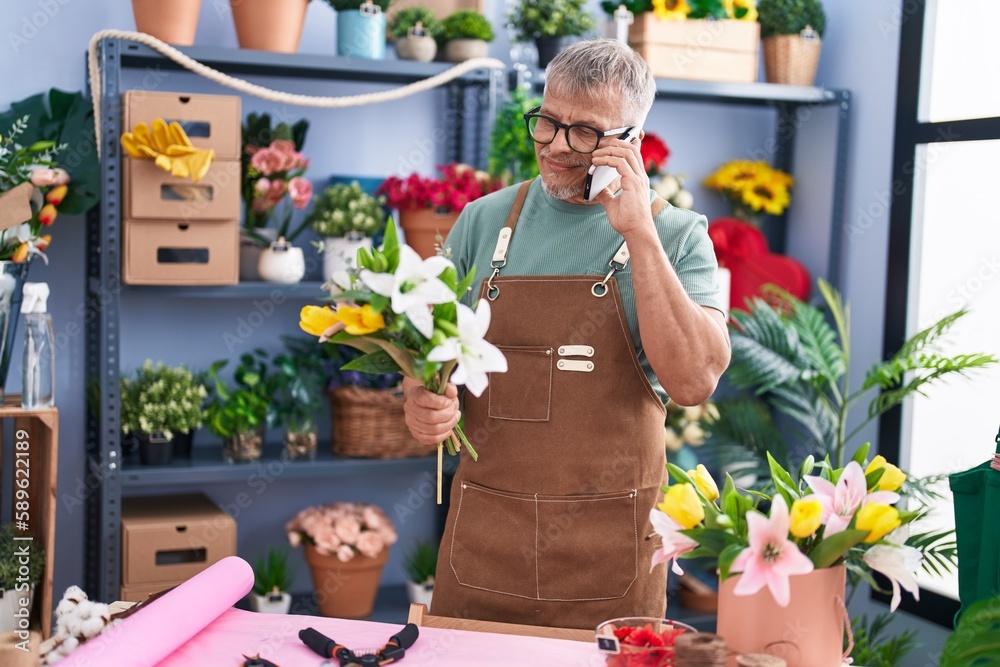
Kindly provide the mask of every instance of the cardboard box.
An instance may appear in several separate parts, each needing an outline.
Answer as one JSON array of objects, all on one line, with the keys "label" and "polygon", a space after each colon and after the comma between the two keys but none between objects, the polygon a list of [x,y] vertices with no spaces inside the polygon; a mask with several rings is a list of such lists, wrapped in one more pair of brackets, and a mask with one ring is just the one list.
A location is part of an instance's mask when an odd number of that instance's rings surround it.
[{"label": "cardboard box", "polygon": [[692,80],[753,83],[758,77],[759,32],[760,27],[757,22],[734,20],[692,20],[672,21],[660,20],[651,11],[638,15],[629,29],[629,43],[648,62],[656,77]]},{"label": "cardboard box", "polygon": [[154,119],[161,118],[168,122],[177,121],[182,125],[194,146],[213,149],[218,160],[240,160],[242,123],[240,97],[166,92],[154,92],[143,90],[129,90],[123,94],[123,132],[130,132],[137,123],[144,122],[151,126]]},{"label": "cardboard box", "polygon": [[236,554],[236,522],[201,493],[188,495],[127,498],[123,500],[121,517],[122,531],[122,584],[130,589],[139,584],[158,584],[156,591],[186,580],[225,557]]},{"label": "cardboard box", "polygon": [[174,587],[184,582],[184,580],[179,581],[150,584],[144,584],[124,586],[120,587],[120,594],[119,601],[136,602],[144,602],[149,596]]},{"label": "cardboard box", "polygon": [[141,285],[229,285],[238,283],[240,230],[239,221],[207,221],[186,223],[174,221],[125,220],[123,224],[122,278],[126,284]]},{"label": "cardboard box", "polygon": [[177,178],[156,166],[152,160],[125,158],[123,162],[123,210],[126,218],[133,219],[190,221],[207,220],[230,220],[239,219],[241,206],[241,165],[239,161],[214,161],[205,176],[197,184],[186,178]]}]

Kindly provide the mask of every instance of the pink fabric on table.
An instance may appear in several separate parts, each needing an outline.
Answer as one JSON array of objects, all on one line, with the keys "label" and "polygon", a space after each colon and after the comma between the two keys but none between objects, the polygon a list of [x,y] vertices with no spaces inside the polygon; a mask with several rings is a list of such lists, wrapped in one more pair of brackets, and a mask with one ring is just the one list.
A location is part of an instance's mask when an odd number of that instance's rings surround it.
[{"label": "pink fabric on table", "polygon": [[[380,647],[404,626],[399,625],[309,616],[261,614],[230,609],[156,667],[239,667],[245,655],[259,655],[283,667],[318,667],[323,660],[298,640],[298,632],[309,626],[353,650]],[[525,637],[421,627],[419,638],[400,663],[400,667],[476,667],[507,666],[529,667],[533,665],[577,667],[604,667],[605,659],[594,643],[531,637]]]}]

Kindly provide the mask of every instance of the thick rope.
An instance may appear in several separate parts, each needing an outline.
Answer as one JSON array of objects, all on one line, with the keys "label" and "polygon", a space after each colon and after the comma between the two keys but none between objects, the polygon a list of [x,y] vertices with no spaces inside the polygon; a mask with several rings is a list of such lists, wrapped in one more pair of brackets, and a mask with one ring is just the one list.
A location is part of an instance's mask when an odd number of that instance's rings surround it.
[{"label": "thick rope", "polygon": [[494,58],[475,58],[467,60],[431,77],[387,91],[339,97],[326,97],[287,93],[261,86],[230,76],[196,61],[170,45],[148,34],[136,32],[109,29],[97,32],[90,40],[88,52],[88,67],[95,120],[96,143],[99,157],[102,149],[101,128],[101,74],[98,53],[99,42],[105,38],[115,38],[137,42],[148,46],[192,72],[222,85],[250,95],[276,102],[307,107],[338,108],[367,105],[395,100],[440,86],[475,69],[505,69],[504,63]]}]

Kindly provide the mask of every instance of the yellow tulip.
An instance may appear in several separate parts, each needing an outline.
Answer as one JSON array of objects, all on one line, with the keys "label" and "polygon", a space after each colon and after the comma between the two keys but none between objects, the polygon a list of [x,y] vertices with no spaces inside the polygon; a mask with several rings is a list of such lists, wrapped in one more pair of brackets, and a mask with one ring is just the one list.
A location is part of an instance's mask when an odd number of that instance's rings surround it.
[{"label": "yellow tulip", "polygon": [[658,504],[658,508],[660,509],[685,529],[693,528],[703,521],[705,516],[703,507],[694,486],[687,483],[671,485],[664,497],[664,501]]},{"label": "yellow tulip", "polygon": [[693,481],[697,489],[707,501],[711,502],[719,498],[719,491],[717,485],[706,468],[703,464],[698,464],[694,470],[688,470],[687,474]]},{"label": "yellow tulip", "polygon": [[790,510],[790,531],[796,538],[805,538],[814,534],[820,526],[823,512],[821,502],[814,498],[803,498],[794,500]]},{"label": "yellow tulip", "polygon": [[880,503],[871,502],[866,504],[857,512],[855,526],[859,530],[869,531],[869,535],[865,538],[864,543],[872,543],[877,541],[900,526],[899,512],[892,506]]},{"label": "yellow tulip", "polygon": [[385,327],[384,317],[369,305],[364,305],[359,308],[343,305],[336,310],[336,318],[344,323],[346,332],[352,335],[364,335],[378,331]]},{"label": "yellow tulip", "polygon": [[906,479],[906,475],[897,467],[888,463],[883,456],[877,455],[871,462],[865,471],[866,475],[878,469],[884,469],[883,474],[875,486],[869,491],[887,491],[892,492],[898,490]]},{"label": "yellow tulip", "polygon": [[320,336],[331,327],[340,321],[337,316],[329,306],[318,307],[309,305],[302,308],[300,312],[300,328],[307,333],[316,336]]}]

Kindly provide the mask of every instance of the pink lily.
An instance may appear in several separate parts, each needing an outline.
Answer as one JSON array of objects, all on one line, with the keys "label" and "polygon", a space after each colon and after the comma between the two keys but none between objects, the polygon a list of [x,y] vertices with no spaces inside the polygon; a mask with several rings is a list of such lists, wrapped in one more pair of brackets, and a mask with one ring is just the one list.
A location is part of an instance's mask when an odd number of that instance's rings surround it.
[{"label": "pink lily", "polygon": [[773,500],[769,519],[759,512],[747,512],[749,546],[738,554],[732,565],[732,571],[743,573],[734,590],[735,595],[752,595],[767,586],[779,606],[786,607],[790,600],[790,589],[789,576],[810,573],[814,567],[812,562],[789,538],[789,511],[784,498],[777,494]]},{"label": "pink lily", "polygon": [[654,508],[650,512],[650,521],[655,531],[662,539],[662,547],[653,554],[650,570],[662,563],[673,561],[671,567],[672,571],[679,575],[683,575],[683,571],[677,561],[679,557],[695,549],[699,545],[696,541],[681,533],[683,527],[662,511]]},{"label": "pink lily", "polygon": [[908,531],[904,525],[885,538],[887,543],[877,544],[866,551],[862,559],[870,568],[879,572],[889,579],[892,587],[891,612],[896,610],[901,600],[900,586],[911,593],[919,602],[919,585],[914,575],[921,567],[923,556],[919,550],[904,544]]},{"label": "pink lily", "polygon": [[824,538],[846,530],[857,511],[864,503],[873,502],[891,505],[899,501],[900,497],[897,493],[880,491],[868,493],[864,471],[857,462],[851,460],[843,470],[835,486],[830,481],[818,476],[806,476],[805,480],[823,507],[822,523],[825,527]]}]

